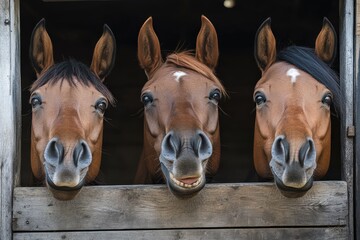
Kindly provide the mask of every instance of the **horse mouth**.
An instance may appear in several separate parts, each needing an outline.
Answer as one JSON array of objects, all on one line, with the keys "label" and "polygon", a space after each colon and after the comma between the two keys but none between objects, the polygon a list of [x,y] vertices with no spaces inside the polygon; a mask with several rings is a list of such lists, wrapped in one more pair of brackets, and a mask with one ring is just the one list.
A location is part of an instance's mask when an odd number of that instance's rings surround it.
[{"label": "horse mouth", "polygon": [[161,165],[162,171],[165,176],[166,181],[167,185],[170,190],[176,197],[183,198],[189,198],[197,194],[205,185],[206,181],[204,176],[203,176],[196,178],[186,179],[181,181],[181,180],[175,178],[173,174],[169,171],[163,163],[161,163]]},{"label": "horse mouth", "polygon": [[299,188],[292,187],[286,186],[274,173],[274,180],[277,187],[284,196],[290,198],[295,198],[304,196],[308,190],[312,187],[313,183],[313,177],[310,178],[303,187]]},{"label": "horse mouth", "polygon": [[52,193],[55,198],[59,200],[71,200],[78,194],[85,183],[85,178],[75,186],[74,187],[60,186],[55,185],[54,183],[48,175],[47,173],[46,176],[46,183],[49,189]]},{"label": "horse mouth", "polygon": [[196,187],[201,183],[202,177],[195,178],[191,178],[191,180],[189,179],[191,182],[191,184],[185,183],[184,180],[179,180],[174,177],[172,173],[169,173],[171,181],[175,184],[180,187],[182,187],[186,189],[187,188],[194,188]]}]

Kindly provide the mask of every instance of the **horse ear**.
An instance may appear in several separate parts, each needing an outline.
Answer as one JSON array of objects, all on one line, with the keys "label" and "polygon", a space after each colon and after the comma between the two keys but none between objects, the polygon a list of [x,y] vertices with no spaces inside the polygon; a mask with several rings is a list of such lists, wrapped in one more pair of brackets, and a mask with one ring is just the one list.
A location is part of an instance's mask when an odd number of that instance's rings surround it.
[{"label": "horse ear", "polygon": [[275,62],[276,58],[276,42],[275,38],[271,29],[271,18],[267,18],[261,25],[257,31],[255,39],[255,58],[258,66],[263,73],[271,64]]},{"label": "horse ear", "polygon": [[38,77],[44,70],[46,70],[54,64],[53,55],[53,49],[52,42],[46,30],[45,25],[45,20],[43,17],[37,24],[33,30],[31,38],[29,51],[30,59],[32,65]]},{"label": "horse ear", "polygon": [[153,28],[152,17],[149,17],[144,23],[141,28],[139,32],[138,39],[138,58],[140,65],[145,71],[145,72],[149,80],[151,78],[155,70],[161,66],[162,62],[161,52],[160,45],[158,38]]},{"label": "horse ear", "polygon": [[332,64],[336,56],[337,46],[337,37],[336,32],[333,27],[329,20],[325,17],[323,21],[323,25],[321,30],[316,39],[315,46],[315,52],[317,56],[325,62],[330,65]]},{"label": "horse ear", "polygon": [[218,62],[219,55],[218,44],[218,40],[216,31],[213,25],[208,18],[207,18],[203,15],[202,14],[201,19],[202,25],[197,37],[196,46],[196,58],[201,62],[208,66],[208,67],[214,71],[216,66]]},{"label": "horse ear", "polygon": [[108,76],[112,69],[115,63],[116,47],[116,41],[114,35],[108,25],[104,24],[103,33],[96,45],[94,51],[92,61],[90,68],[99,78],[102,82]]}]

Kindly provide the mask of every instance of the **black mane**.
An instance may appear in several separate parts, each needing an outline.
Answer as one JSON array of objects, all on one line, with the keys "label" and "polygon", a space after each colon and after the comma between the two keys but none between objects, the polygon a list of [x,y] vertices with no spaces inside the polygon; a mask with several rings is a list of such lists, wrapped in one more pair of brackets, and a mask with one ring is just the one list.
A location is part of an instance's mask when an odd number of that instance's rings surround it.
[{"label": "black mane", "polygon": [[304,47],[294,46],[290,46],[279,52],[277,56],[277,61],[284,61],[289,63],[308,73],[318,81],[324,85],[332,92],[333,96],[333,104],[335,109],[335,113],[341,116],[341,107],[342,95],[340,89],[339,76],[324,62],[315,54],[314,49]]},{"label": "black mane", "polygon": [[31,92],[44,85],[47,83],[54,84],[60,81],[67,81],[72,86],[76,87],[75,78],[83,85],[87,86],[92,85],[102,94],[107,98],[110,104],[115,105],[115,99],[111,93],[98,77],[84,64],[74,59],[70,59],[65,61],[55,64],[42,74],[32,85],[30,91]]}]

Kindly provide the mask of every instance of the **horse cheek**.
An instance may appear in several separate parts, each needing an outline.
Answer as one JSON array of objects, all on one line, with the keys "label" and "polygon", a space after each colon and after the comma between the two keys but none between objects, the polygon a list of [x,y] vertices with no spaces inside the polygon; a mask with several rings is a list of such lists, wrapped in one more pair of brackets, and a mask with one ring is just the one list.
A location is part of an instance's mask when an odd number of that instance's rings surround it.
[{"label": "horse cheek", "polygon": [[[86,140],[90,146],[91,150],[92,149],[96,146],[95,145],[99,144],[99,140],[100,141],[102,142],[103,126],[103,119],[99,120],[101,121],[97,120],[97,122],[95,119],[93,126],[92,126],[86,129],[90,129],[91,132],[90,132],[88,136],[90,136]],[[99,147],[101,147],[100,145]]]}]

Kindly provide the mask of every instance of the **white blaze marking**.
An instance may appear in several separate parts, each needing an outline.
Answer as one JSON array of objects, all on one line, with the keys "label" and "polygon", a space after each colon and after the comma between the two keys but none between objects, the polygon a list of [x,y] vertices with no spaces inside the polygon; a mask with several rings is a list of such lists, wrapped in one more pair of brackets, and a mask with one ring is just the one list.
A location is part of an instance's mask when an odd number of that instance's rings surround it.
[{"label": "white blaze marking", "polygon": [[287,72],[286,74],[291,77],[291,82],[294,83],[296,82],[297,75],[298,77],[300,74],[298,70],[294,68],[290,68]]},{"label": "white blaze marking", "polygon": [[180,78],[188,74],[184,73],[186,72],[179,71],[177,71],[173,73],[174,78],[175,76],[175,81],[178,82],[179,82]]}]

